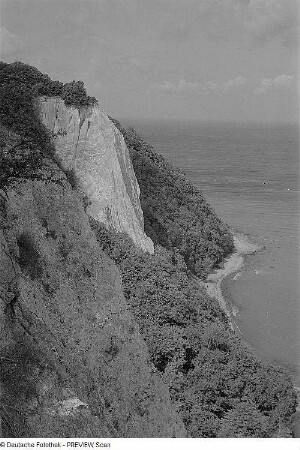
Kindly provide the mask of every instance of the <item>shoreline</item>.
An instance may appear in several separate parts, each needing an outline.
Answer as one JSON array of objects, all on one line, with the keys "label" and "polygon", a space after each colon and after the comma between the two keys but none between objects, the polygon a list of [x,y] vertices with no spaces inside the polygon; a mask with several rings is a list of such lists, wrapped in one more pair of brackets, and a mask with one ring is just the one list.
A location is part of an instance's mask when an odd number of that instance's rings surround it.
[{"label": "shoreline", "polygon": [[209,274],[206,281],[201,284],[205,289],[207,294],[218,301],[220,307],[225,313],[229,320],[230,326],[234,331],[232,315],[224,298],[221,288],[222,281],[227,277],[239,271],[244,266],[244,256],[252,254],[262,249],[262,247],[251,242],[249,237],[243,234],[234,231],[233,236],[235,251],[225,259],[222,264],[222,267]]},{"label": "shoreline", "polygon": [[[209,296],[217,301],[220,307],[224,312],[228,319],[230,327],[234,332],[238,331],[242,335],[243,335],[238,326],[234,321],[234,315],[229,308],[223,296],[221,285],[222,281],[227,277],[239,271],[244,265],[244,260],[245,256],[253,254],[265,248],[266,247],[251,242],[251,237],[233,230],[234,248],[234,252],[230,255],[221,263],[222,267],[209,274],[207,277],[206,282],[201,282],[201,286],[203,286]],[[297,393],[297,404],[294,424],[294,428],[295,437],[300,437],[300,387],[294,383],[294,387]]]}]

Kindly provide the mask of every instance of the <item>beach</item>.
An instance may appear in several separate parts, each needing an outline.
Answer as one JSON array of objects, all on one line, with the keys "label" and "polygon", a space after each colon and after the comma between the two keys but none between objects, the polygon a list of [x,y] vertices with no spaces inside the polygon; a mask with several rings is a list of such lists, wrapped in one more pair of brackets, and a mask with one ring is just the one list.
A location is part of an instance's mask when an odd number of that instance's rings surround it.
[{"label": "beach", "polygon": [[224,261],[221,268],[217,269],[207,276],[207,281],[202,284],[210,298],[215,298],[229,319],[231,328],[234,330],[234,326],[232,322],[232,314],[222,294],[221,285],[222,281],[228,276],[240,270],[244,263],[244,258],[246,255],[253,254],[262,248],[250,241],[248,236],[238,233],[234,233],[233,237],[235,251],[228,257]]}]

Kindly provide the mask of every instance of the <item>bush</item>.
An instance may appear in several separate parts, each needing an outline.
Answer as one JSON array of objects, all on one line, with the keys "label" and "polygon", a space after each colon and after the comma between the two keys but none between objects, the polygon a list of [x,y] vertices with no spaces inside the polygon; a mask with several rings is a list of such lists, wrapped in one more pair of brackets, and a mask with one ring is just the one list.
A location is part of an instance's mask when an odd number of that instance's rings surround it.
[{"label": "bush", "polygon": [[73,82],[67,83],[63,86],[62,94],[62,98],[65,102],[66,106],[74,105],[74,106],[78,107],[81,105],[83,105],[87,97],[85,88],[84,87],[84,83],[81,81],[76,81],[74,80]]},{"label": "bush", "polygon": [[61,97],[64,101],[67,106],[73,106],[78,108],[86,106],[92,106],[97,104],[97,100],[93,97],[87,96],[83,81],[77,81],[73,80],[73,81],[64,85],[62,91]]}]

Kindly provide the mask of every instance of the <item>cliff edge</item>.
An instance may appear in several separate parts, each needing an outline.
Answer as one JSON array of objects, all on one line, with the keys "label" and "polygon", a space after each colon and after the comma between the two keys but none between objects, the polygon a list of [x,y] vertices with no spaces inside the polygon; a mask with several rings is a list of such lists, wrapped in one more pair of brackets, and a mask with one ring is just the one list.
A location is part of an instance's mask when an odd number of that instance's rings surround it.
[{"label": "cliff edge", "polygon": [[140,192],[127,148],[122,135],[110,120],[97,106],[81,108],[66,107],[64,101],[58,97],[52,98],[41,98],[37,101],[41,120],[52,134],[54,139],[56,153],[65,170],[72,171],[88,198],[89,204],[86,212],[95,219],[116,231],[124,232],[130,236],[135,244],[146,252],[153,253],[154,249],[152,241],[144,232],[144,220],[139,198]]}]

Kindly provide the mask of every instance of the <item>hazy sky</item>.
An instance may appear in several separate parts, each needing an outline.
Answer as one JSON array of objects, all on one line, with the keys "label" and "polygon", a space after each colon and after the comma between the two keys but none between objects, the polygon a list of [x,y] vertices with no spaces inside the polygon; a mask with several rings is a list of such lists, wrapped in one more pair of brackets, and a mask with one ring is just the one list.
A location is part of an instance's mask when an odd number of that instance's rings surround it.
[{"label": "hazy sky", "polygon": [[206,120],[277,121],[297,121],[298,89],[298,27],[297,0],[1,0],[1,60],[8,62],[19,60],[33,65],[53,78],[64,82],[79,79],[84,81],[89,94],[98,97],[104,110],[116,117],[149,117]]}]

